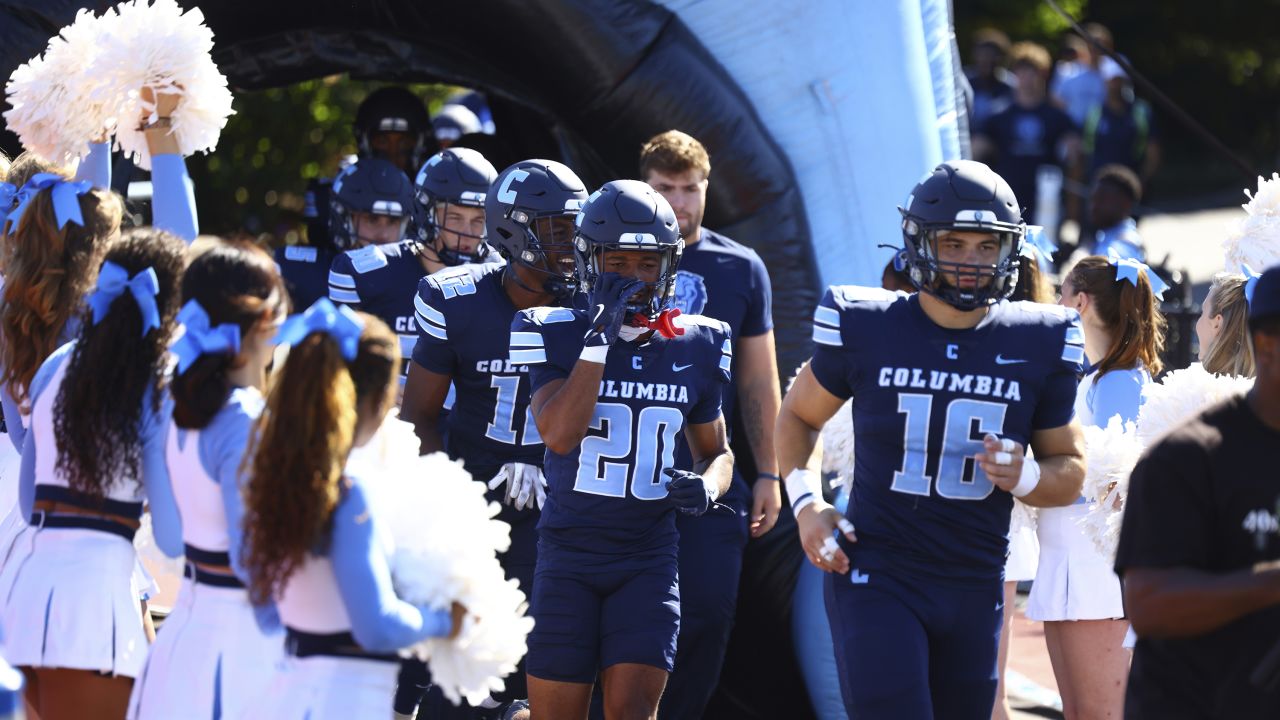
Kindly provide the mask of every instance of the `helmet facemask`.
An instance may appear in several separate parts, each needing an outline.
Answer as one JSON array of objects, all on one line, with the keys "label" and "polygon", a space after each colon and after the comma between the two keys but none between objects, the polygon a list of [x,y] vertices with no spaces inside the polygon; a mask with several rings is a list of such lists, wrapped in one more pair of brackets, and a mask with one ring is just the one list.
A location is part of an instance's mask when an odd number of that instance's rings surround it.
[{"label": "helmet facemask", "polygon": [[[458,266],[463,264],[484,262],[490,255],[492,251],[483,232],[479,235],[461,230],[447,229],[438,223],[437,217],[447,217],[451,206],[477,208],[484,209],[484,196],[476,193],[464,193],[461,201],[456,203],[445,200],[438,200],[420,189],[416,191],[416,199],[424,210],[425,220],[418,229],[418,239],[424,245],[431,248],[441,263],[447,266]],[[461,237],[475,241],[474,250],[468,253],[461,250],[459,246]],[[450,247],[447,238],[450,234],[457,237],[454,247]],[[478,202],[468,200],[467,195],[479,195]]]},{"label": "helmet facemask", "polygon": [[570,297],[578,290],[578,280],[574,265],[575,256],[572,239],[574,211],[558,211],[533,215],[524,210],[518,208],[512,210],[508,217],[522,228],[525,234],[525,247],[517,256],[508,258],[510,263],[521,265],[540,278],[540,288],[525,288],[534,292],[543,292],[562,300]]},{"label": "helmet facemask", "polygon": [[[980,212],[974,212],[973,220],[961,220],[945,223],[923,223],[905,212],[902,225],[909,274],[916,289],[934,296],[962,311],[969,311],[990,305],[1008,297],[1016,286],[1018,275],[1018,261],[1026,226],[985,220]],[[955,230],[992,234],[999,243],[999,256],[994,264],[955,263],[940,260],[937,243]],[[972,280],[972,287],[965,281]]]},{"label": "helmet facemask", "polygon": [[659,266],[656,281],[646,282],[638,294],[648,291],[648,297],[634,302],[628,299],[627,311],[630,324],[646,327],[658,321],[664,312],[670,308],[674,300],[677,271],[684,245],[683,240],[679,240],[674,244],[656,247],[620,241],[608,242],[597,242],[579,233],[575,240],[574,249],[577,260],[579,283],[584,290],[594,286],[599,276],[606,271],[603,258],[608,251],[656,253],[659,257]]}]

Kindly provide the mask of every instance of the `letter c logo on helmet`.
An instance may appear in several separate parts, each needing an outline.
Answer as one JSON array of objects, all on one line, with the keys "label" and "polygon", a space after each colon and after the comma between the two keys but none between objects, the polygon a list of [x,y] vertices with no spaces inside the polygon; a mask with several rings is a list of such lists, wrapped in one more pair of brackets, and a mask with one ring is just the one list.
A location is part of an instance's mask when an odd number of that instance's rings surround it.
[{"label": "letter c logo on helmet", "polygon": [[511,172],[504,180],[498,191],[497,196],[498,200],[503,203],[514,204],[517,199],[517,193],[510,188],[514,183],[523,181],[530,174],[526,171],[517,169]]}]

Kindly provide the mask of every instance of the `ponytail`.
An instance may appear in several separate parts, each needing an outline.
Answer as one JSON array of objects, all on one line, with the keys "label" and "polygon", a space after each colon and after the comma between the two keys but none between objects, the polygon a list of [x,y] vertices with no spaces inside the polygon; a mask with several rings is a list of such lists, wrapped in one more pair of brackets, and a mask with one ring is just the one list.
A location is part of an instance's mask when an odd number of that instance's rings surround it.
[{"label": "ponytail", "polygon": [[1117,280],[1117,268],[1106,258],[1099,256],[1089,256],[1077,263],[1067,278],[1075,291],[1088,294],[1098,317],[1112,335],[1112,342],[1101,361],[1096,363],[1097,375],[1094,382],[1111,370],[1134,368],[1139,362],[1153,375],[1159,374],[1164,366],[1159,356],[1164,347],[1166,322],[1147,276],[1148,270],[1136,273],[1136,282]]},{"label": "ponytail", "polygon": [[336,340],[322,332],[311,332],[293,347],[269,394],[266,407],[257,424],[246,460],[249,472],[245,520],[247,555],[244,563],[251,576],[250,591],[254,602],[265,602],[280,592],[291,575],[300,567],[309,551],[327,545],[333,514],[341,498],[344,470],[360,420],[358,408],[383,413],[393,401],[399,362],[397,338],[380,320],[361,314],[364,324],[354,361],[345,362]]}]

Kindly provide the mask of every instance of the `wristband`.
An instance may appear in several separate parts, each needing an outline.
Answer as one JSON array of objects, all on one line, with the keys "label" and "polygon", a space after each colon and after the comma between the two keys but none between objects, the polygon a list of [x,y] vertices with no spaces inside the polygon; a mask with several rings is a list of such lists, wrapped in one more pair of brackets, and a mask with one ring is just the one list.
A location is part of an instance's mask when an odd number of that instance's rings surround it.
[{"label": "wristband", "polygon": [[607,357],[609,346],[606,345],[602,346],[585,346],[580,354],[579,359],[589,362],[601,364],[605,364]]},{"label": "wristband", "polygon": [[785,481],[788,496],[792,506],[793,514],[798,515],[803,508],[822,498],[821,479],[817,473],[806,468],[796,468],[787,477]]},{"label": "wristband", "polygon": [[773,473],[763,472],[757,472],[757,479],[767,479],[780,482],[783,479],[778,475]]},{"label": "wristband", "polygon": [[1011,494],[1019,498],[1024,497],[1033,492],[1040,482],[1041,473],[1039,465],[1033,457],[1024,458],[1018,483],[1010,490]]}]

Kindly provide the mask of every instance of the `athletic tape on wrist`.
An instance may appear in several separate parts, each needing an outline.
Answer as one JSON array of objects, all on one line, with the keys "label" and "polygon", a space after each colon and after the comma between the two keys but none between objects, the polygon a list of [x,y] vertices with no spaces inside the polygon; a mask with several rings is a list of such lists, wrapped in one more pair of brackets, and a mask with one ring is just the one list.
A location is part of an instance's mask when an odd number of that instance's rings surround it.
[{"label": "athletic tape on wrist", "polygon": [[797,468],[786,477],[785,482],[788,496],[792,506],[793,514],[798,515],[801,510],[808,505],[822,498],[821,479],[818,473],[804,468]]},{"label": "athletic tape on wrist", "polygon": [[1040,481],[1041,473],[1039,465],[1036,460],[1030,457],[1024,457],[1019,480],[1010,492],[1016,497],[1024,497],[1034,491]]},{"label": "athletic tape on wrist", "polygon": [[579,359],[594,363],[605,364],[607,357],[609,346],[585,346],[580,354]]}]

